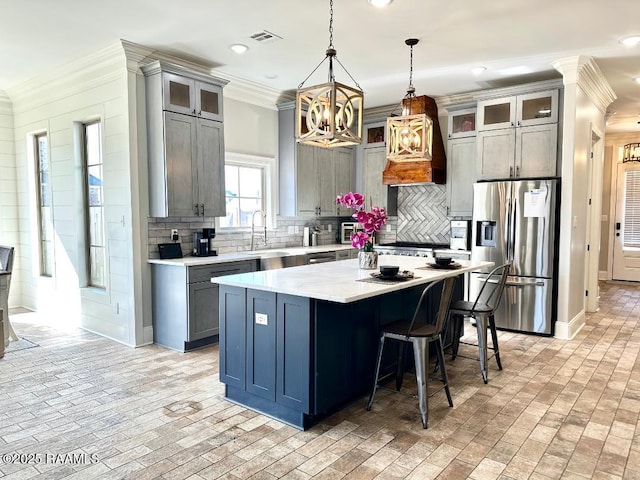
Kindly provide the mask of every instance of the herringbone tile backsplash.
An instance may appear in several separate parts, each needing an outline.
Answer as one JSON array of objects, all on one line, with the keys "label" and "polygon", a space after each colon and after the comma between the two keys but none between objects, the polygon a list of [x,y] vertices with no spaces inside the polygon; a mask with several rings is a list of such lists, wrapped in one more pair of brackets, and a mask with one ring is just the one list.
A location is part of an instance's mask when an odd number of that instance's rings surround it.
[{"label": "herringbone tile backsplash", "polygon": [[397,241],[448,244],[450,237],[450,224],[446,212],[446,185],[427,185],[400,187],[398,191],[398,208]]}]

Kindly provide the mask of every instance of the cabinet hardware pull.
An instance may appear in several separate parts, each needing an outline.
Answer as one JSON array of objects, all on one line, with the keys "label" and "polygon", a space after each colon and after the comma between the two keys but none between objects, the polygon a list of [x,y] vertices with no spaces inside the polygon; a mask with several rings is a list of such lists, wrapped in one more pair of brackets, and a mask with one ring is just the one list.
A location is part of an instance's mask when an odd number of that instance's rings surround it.
[{"label": "cabinet hardware pull", "polygon": [[518,126],[521,126],[521,122],[519,120],[517,123]]},{"label": "cabinet hardware pull", "polygon": [[195,203],[194,208],[194,212],[197,217],[199,212],[198,208],[199,208],[197,203],[196,205]]},{"label": "cabinet hardware pull", "polygon": [[514,122],[509,123],[512,125],[510,126],[514,126]]},{"label": "cabinet hardware pull", "polygon": [[198,114],[198,116],[201,116],[202,115],[202,111],[199,111]]},{"label": "cabinet hardware pull", "polygon": [[516,166],[516,177],[519,177],[519,166]]},{"label": "cabinet hardware pull", "polygon": [[200,206],[201,212],[201,216],[204,216],[204,206],[205,208],[204,204],[201,204]]},{"label": "cabinet hardware pull", "polygon": [[192,112],[193,115],[197,114],[196,113],[196,109],[193,109]]},{"label": "cabinet hardware pull", "polygon": [[513,166],[510,166],[510,172],[509,177],[513,177]]}]

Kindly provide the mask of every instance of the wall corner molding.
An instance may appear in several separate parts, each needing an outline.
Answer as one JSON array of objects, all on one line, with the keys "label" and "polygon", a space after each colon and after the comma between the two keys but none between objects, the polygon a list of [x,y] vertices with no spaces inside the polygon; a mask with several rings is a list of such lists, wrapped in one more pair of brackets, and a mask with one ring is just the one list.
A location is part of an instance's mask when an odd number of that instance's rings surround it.
[{"label": "wall corner molding", "polygon": [[593,57],[583,56],[573,56],[553,61],[552,66],[563,75],[563,84],[576,84],[585,91],[587,95],[604,115],[607,108],[617,97],[615,93],[599,68]]},{"label": "wall corner molding", "polygon": [[13,106],[10,98],[5,91],[0,90],[0,115],[13,115]]}]

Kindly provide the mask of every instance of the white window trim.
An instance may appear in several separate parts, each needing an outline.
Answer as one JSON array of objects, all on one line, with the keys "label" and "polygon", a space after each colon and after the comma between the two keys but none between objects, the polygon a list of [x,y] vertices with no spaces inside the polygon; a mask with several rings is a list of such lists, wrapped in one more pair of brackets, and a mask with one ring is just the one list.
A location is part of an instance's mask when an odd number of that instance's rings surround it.
[{"label": "white window trim", "polygon": [[[266,221],[268,229],[273,230],[276,228],[276,210],[278,198],[277,179],[278,174],[277,169],[277,163],[275,157],[269,157],[252,155],[229,152],[225,152],[225,164],[243,165],[251,167],[259,167],[264,169],[264,203],[266,207]],[[221,233],[226,232],[231,233],[235,231],[247,231],[251,227],[220,227],[220,220],[217,216],[215,222],[217,230]]]}]

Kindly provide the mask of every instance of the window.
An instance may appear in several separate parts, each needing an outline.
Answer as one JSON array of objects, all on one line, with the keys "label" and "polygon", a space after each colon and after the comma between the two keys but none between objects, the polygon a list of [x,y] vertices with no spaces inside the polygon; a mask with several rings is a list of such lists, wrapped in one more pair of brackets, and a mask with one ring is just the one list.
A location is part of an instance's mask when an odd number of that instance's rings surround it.
[{"label": "window", "polygon": [[630,170],[625,173],[625,188],[624,211],[624,228],[623,233],[624,247],[640,248],[640,170]]},{"label": "window", "polygon": [[52,207],[52,196],[51,179],[49,157],[48,138],[46,133],[34,135],[34,144],[37,188],[38,218],[38,230],[40,245],[39,253],[40,259],[40,275],[48,277],[53,276],[53,230]]},{"label": "window", "polygon": [[[257,209],[265,213],[265,174],[264,167],[260,166],[233,163],[227,162],[225,166],[225,187],[226,217],[220,219],[220,228],[247,227],[251,225],[252,215]],[[262,226],[262,215],[256,215],[255,226]]]},{"label": "window", "polygon": [[84,147],[84,172],[86,227],[87,261],[88,270],[87,275],[89,287],[106,288],[106,264],[104,222],[104,202],[103,169],[101,143],[101,124],[99,121],[83,125]]}]

